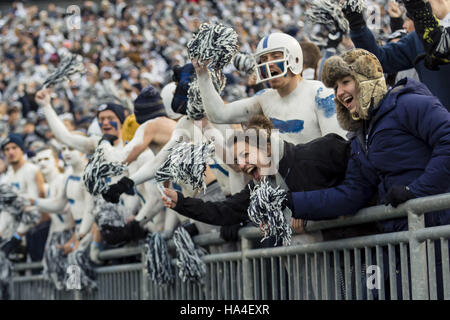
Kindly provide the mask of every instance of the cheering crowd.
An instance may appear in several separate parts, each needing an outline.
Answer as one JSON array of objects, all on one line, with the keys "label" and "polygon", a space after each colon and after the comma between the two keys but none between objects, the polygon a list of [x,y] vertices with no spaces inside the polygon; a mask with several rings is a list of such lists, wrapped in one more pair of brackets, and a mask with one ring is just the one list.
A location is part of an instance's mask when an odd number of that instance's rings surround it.
[{"label": "cheering crowd", "polygon": [[[347,0],[287,1],[164,1],[150,5],[137,1],[102,1],[98,4],[86,0],[80,8],[79,29],[65,10],[50,3],[45,11],[16,1],[9,12],[1,14],[0,133],[1,139],[0,174],[0,267],[2,296],[7,297],[7,282],[12,262],[43,261],[45,275],[59,291],[65,288],[67,265],[78,265],[82,270],[82,288],[96,289],[94,266],[107,263],[98,257],[102,250],[144,242],[148,248],[147,267],[154,280],[162,284],[172,278],[165,240],[174,240],[184,280],[198,281],[205,270],[200,258],[203,250],[190,250],[193,236],[217,230],[227,244],[206,248],[210,253],[236,250],[239,229],[247,225],[259,227],[263,240],[260,247],[303,244],[356,236],[408,230],[406,218],[325,231],[304,232],[308,221],[331,219],[354,214],[361,208],[379,204],[397,206],[411,199],[450,192],[450,93],[446,80],[450,78],[450,0],[405,0],[401,2]],[[450,210],[427,214],[426,227],[450,224]],[[436,274],[442,274],[440,247],[436,249]],[[438,280],[438,297],[442,297],[442,280]]]}]

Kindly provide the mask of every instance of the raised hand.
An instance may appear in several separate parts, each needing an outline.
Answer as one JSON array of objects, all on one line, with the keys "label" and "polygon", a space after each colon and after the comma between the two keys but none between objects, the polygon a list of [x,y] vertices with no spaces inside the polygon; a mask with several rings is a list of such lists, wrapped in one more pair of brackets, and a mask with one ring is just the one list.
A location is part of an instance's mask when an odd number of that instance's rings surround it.
[{"label": "raised hand", "polygon": [[176,206],[178,199],[178,195],[176,191],[166,188],[164,188],[164,194],[167,195],[162,197],[162,198],[164,206],[168,208],[173,208]]}]

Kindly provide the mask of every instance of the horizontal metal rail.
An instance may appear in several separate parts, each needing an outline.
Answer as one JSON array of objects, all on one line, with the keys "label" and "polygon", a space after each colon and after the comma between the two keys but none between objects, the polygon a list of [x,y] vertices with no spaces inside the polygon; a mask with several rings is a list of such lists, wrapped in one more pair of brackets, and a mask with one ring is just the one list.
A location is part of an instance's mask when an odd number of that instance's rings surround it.
[{"label": "horizontal metal rail", "polygon": [[[383,205],[362,209],[355,215],[324,221],[308,221],[306,231],[311,232],[339,227],[353,226],[365,223],[405,217],[408,221],[408,231],[379,234],[299,245],[267,248],[253,248],[252,240],[261,239],[260,230],[252,226],[239,229],[242,251],[209,254],[202,257],[208,268],[205,287],[183,282],[178,277],[172,286],[160,287],[148,279],[145,263],[145,247],[126,247],[100,251],[99,258],[104,261],[140,255],[140,262],[120,265],[102,266],[95,268],[99,278],[99,294],[83,294],[75,291],[74,297],[89,299],[185,299],[195,297],[199,299],[297,299],[353,299],[375,299],[374,291],[364,288],[364,269],[369,265],[376,264],[389,273],[390,280],[401,275],[400,288],[395,280],[381,286],[376,299],[385,299],[388,294],[390,299],[437,299],[439,282],[443,285],[445,298],[450,299],[448,240],[450,236],[450,225],[425,228],[423,213],[450,208],[450,193],[411,200],[395,208]],[[53,292],[43,275],[13,276],[13,282],[25,298],[33,297],[28,288],[39,288],[45,295],[35,297],[39,299],[43,297],[70,298],[70,295]],[[197,246],[219,246],[225,243],[218,231],[192,237]],[[14,272],[40,269],[44,266],[41,262],[14,264]],[[434,258],[442,255],[442,271],[437,270]],[[171,239],[168,244],[169,252],[174,252],[174,245]],[[176,267],[174,256],[171,263]]]}]

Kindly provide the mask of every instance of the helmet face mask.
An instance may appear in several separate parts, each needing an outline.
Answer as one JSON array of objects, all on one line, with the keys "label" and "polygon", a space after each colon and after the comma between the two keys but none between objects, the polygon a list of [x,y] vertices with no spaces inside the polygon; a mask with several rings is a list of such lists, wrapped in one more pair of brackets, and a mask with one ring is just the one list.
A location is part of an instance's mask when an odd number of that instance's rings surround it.
[{"label": "helmet face mask", "polygon": [[[301,73],[303,66],[303,54],[299,42],[294,38],[289,35],[282,33],[273,33],[260,40],[255,52],[254,57],[256,64],[257,83],[259,83],[277,78],[286,76],[289,69],[295,76]],[[277,58],[276,60],[261,62],[261,57],[267,54],[276,52],[281,52],[284,56],[281,58]],[[270,64],[276,64],[282,73],[273,75],[269,68]]]},{"label": "helmet face mask", "polygon": [[[288,65],[289,54],[285,48],[281,47],[280,48],[276,48],[268,50],[263,51],[255,55],[256,65],[257,83],[259,83],[282,77],[286,75],[288,71],[289,63]],[[283,58],[274,60],[270,60],[265,62],[261,62],[261,58],[262,56],[274,52],[283,52]],[[281,71],[282,72],[277,74],[273,75],[269,68],[271,64],[276,64]]]}]

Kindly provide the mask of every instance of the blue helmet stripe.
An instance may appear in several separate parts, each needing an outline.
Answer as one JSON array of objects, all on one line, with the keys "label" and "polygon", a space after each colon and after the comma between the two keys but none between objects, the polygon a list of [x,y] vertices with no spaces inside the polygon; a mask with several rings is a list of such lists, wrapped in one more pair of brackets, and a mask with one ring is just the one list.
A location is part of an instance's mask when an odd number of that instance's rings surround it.
[{"label": "blue helmet stripe", "polygon": [[266,36],[263,41],[263,49],[266,49],[268,44],[268,40],[269,36]]}]

